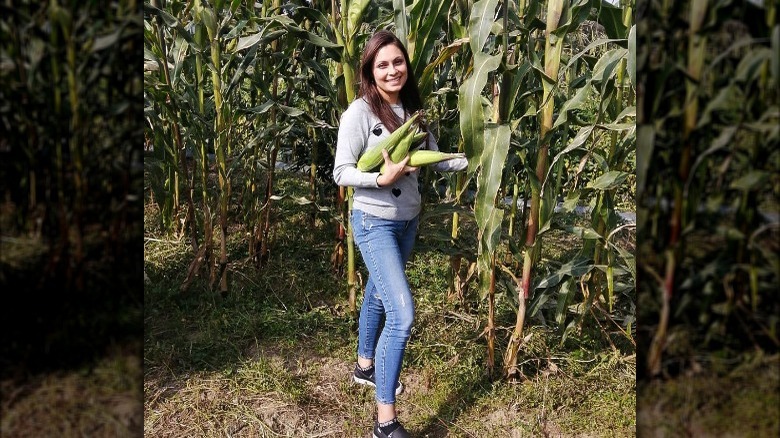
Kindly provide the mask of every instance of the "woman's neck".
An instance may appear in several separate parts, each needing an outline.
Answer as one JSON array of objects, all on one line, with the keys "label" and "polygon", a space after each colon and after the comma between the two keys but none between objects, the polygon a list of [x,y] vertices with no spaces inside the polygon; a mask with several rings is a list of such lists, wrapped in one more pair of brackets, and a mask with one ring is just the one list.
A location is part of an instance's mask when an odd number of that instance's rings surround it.
[{"label": "woman's neck", "polygon": [[380,95],[387,103],[391,105],[395,105],[400,104],[400,93],[398,93],[388,94],[381,90],[379,90]]}]

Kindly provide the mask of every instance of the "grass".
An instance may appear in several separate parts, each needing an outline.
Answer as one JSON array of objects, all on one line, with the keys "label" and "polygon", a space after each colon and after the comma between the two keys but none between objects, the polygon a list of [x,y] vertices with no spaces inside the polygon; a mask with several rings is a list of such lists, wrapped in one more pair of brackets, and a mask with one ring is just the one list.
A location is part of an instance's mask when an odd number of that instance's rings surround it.
[{"label": "grass", "polygon": [[[332,274],[329,257],[333,247],[334,224],[327,216],[319,219],[315,228],[308,226],[308,209],[284,198],[277,203],[270,259],[261,270],[246,260],[245,240],[239,231],[230,233],[230,294],[223,299],[199,278],[185,295],[178,292],[191,256],[185,239],[166,235],[156,230],[155,206],[148,206],[146,214],[145,270],[150,279],[145,289],[144,393],[144,430],[148,436],[273,436],[306,437],[325,436],[366,437],[372,426],[375,406],[373,389],[351,384],[357,340],[357,318],[348,309],[345,278]],[[415,294],[417,316],[401,372],[406,391],[398,397],[399,416],[414,436],[442,437],[523,436],[635,436],[635,389],[633,347],[627,342],[617,342],[614,350],[597,326],[590,324],[561,344],[560,329],[533,320],[527,323],[526,334],[532,335],[519,354],[524,379],[510,382],[500,378],[500,359],[514,321],[513,303],[508,293],[497,294],[497,365],[494,374],[486,369],[486,341],[481,335],[487,310],[472,286],[463,303],[447,301],[448,257],[437,242],[422,241],[406,271]],[[305,195],[305,188],[282,174],[280,185],[288,194]],[[420,234],[449,225],[433,220],[422,223]]]},{"label": "grass", "polygon": [[[84,284],[80,286],[55,269],[49,270],[49,244],[26,235],[0,236],[0,283],[24,291],[14,295],[13,305],[5,306],[2,311],[4,341],[0,347],[0,435],[4,437],[56,436],[61,437],[127,437],[140,435],[143,425],[142,386],[142,319],[141,296],[136,286],[141,264],[134,261],[133,245],[141,244],[123,242],[117,255],[111,256],[103,252],[105,246],[99,234],[92,232],[85,236]],[[140,234],[130,241],[139,242]]]},{"label": "grass", "polygon": [[142,427],[142,407],[138,402],[142,377],[141,361],[135,351],[141,347],[115,348],[92,365],[75,369],[66,369],[40,374],[21,382],[11,379],[3,379],[2,384],[3,401],[2,408],[1,435],[5,437],[57,436],[66,437],[86,436],[95,437],[123,437],[138,436]]},{"label": "grass", "polygon": [[643,436],[664,438],[684,434],[688,436],[736,437],[749,436],[762,437],[777,436],[780,432],[780,417],[778,410],[780,403],[780,355],[776,354],[768,356],[760,353],[741,359],[741,365],[728,371],[714,372],[709,371],[690,375],[683,375],[668,381],[657,380],[640,386],[638,397],[638,432]]}]

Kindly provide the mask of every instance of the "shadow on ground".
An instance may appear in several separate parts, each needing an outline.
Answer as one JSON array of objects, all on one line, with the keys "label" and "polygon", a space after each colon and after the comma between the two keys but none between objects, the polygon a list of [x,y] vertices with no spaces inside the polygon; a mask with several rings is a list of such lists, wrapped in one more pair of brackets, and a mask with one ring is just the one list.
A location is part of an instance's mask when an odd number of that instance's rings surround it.
[{"label": "shadow on ground", "polygon": [[142,433],[142,300],[140,290],[141,265],[138,259],[141,245],[130,244],[107,257],[101,244],[88,247],[81,271],[80,283],[66,273],[72,261],[64,258],[60,266],[51,267],[50,247],[34,239],[3,237],[2,247],[0,287],[13,300],[2,308],[3,340],[0,355],[0,380],[2,384],[2,437],[55,436],[136,436]]}]

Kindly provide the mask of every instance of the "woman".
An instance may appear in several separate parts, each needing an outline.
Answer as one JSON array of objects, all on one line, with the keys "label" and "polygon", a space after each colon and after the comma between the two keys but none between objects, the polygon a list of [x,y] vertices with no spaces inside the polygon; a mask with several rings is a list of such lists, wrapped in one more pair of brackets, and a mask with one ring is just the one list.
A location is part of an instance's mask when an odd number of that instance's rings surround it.
[{"label": "woman", "polygon": [[[409,117],[422,108],[422,102],[406,49],[394,34],[388,31],[378,31],[366,44],[360,67],[360,97],[353,102],[341,117],[334,167],[334,180],[338,185],[354,187],[352,222],[354,237],[369,273],[359,319],[358,356],[353,378],[355,382],[376,387],[377,415],[373,433],[374,438],[401,438],[410,436],[396,418],[395,396],[404,390],[399,378],[405,349],[410,335],[414,314],[414,303],[404,270],[414,243],[422,201],[418,187],[418,168],[407,166],[408,156],[397,163],[391,161],[387,152],[383,151],[386,168],[382,175],[377,171],[362,172],[355,168],[360,156],[395,130]],[[465,158],[456,158],[432,165],[439,171],[461,171],[469,165]],[[430,133],[421,144],[431,150],[439,150],[436,141]]]}]

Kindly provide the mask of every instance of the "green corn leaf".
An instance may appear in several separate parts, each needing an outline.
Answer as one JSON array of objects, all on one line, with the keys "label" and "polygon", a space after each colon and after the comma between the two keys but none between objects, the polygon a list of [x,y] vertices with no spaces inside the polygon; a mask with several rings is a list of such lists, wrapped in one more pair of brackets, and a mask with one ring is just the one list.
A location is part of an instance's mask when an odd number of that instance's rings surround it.
[{"label": "green corn leaf", "polygon": [[571,2],[564,2],[561,16],[557,28],[553,30],[552,34],[557,36],[562,37],[569,33],[576,31],[579,26],[588,18],[591,10],[591,0],[574,0]]},{"label": "green corn leaf", "polygon": [[609,2],[605,0],[601,0],[596,21],[604,27],[606,33],[609,38],[625,38],[627,30],[622,18],[622,8],[613,5]]},{"label": "green corn leaf", "polygon": [[538,312],[551,297],[550,294],[536,294],[528,307],[527,313],[528,317],[534,317]]},{"label": "green corn leaf", "polygon": [[589,53],[592,49],[601,45],[623,41],[623,39],[617,39],[602,38],[595,40],[589,44],[583,49],[575,55],[570,57],[564,69],[569,69],[579,58]]},{"label": "green corn leaf", "polygon": [[508,125],[499,125],[491,124],[485,128],[485,145],[484,150],[480,157],[480,170],[477,180],[477,193],[475,203],[475,217],[477,222],[479,247],[478,252],[478,266],[479,270],[481,295],[486,296],[488,292],[490,283],[489,279],[492,268],[492,259],[499,242],[504,211],[496,206],[496,197],[502,181],[504,163],[505,163],[510,141],[511,131]]},{"label": "green corn leaf", "polygon": [[466,41],[466,39],[460,39],[455,41],[443,49],[436,59],[425,67],[422,74],[419,78],[419,91],[424,101],[431,95],[431,91],[433,87],[433,79],[436,74],[436,69],[443,63],[457,53]]},{"label": "green corn leaf", "polygon": [[470,46],[473,54],[481,53],[491,31],[494,22],[495,10],[499,0],[480,0],[475,2],[471,10],[471,14],[469,20],[469,24]]},{"label": "green corn leaf", "polygon": [[575,210],[578,205],[580,197],[580,191],[574,191],[568,193],[562,205],[562,207],[565,212],[571,212]]},{"label": "green corn leaf", "polygon": [[637,51],[636,38],[636,25],[632,25],[632,26],[629,32],[628,43],[627,68],[628,75],[630,80],[632,84],[637,85],[636,80],[636,55]]},{"label": "green corn leaf", "polygon": [[587,188],[598,190],[610,190],[619,187],[626,179],[629,175],[629,173],[620,171],[609,171],[601,175],[594,180],[588,183]]},{"label": "green corn leaf", "polygon": [[162,21],[165,27],[176,30],[176,34],[192,44],[199,47],[194,41],[192,35],[184,27],[179,20],[167,12],[157,8],[148,4],[144,4],[144,9],[149,13],[158,16]]},{"label": "green corn leaf", "polygon": [[754,190],[764,185],[769,178],[770,174],[769,172],[758,170],[753,170],[734,181],[730,184],[730,188],[740,190],[747,191]]},{"label": "green corn leaf", "polygon": [[323,37],[331,41],[336,41],[336,33],[329,18],[322,12],[316,9],[305,7],[297,7],[295,11],[305,17],[316,23],[318,28],[321,30]]},{"label": "green corn leaf", "polygon": [[252,35],[239,38],[239,40],[233,52],[239,52],[243,50],[257,46],[259,44],[265,44],[279,38],[287,33],[287,30],[279,29],[266,33],[261,31]]},{"label": "green corn leaf", "polygon": [[604,54],[597,62],[593,69],[592,78],[592,83],[602,83],[610,80],[615,76],[617,67],[622,59],[627,56],[629,50],[621,48],[613,49]]},{"label": "green corn leaf", "polygon": [[[448,17],[447,13],[449,6],[447,2],[437,1],[419,1],[413,4],[411,16],[413,20],[410,26],[409,33],[409,46],[411,61],[413,69],[417,78],[422,77],[424,71],[432,55],[435,46],[438,42],[440,32]],[[427,97],[423,94],[423,98]]]},{"label": "green corn leaf", "polygon": [[[406,9],[406,0],[393,0],[393,19],[395,26],[395,34],[406,48],[410,50],[408,41],[407,40],[407,35],[409,35],[409,30],[408,15]],[[412,54],[413,53],[409,53],[411,58]]]},{"label": "green corn leaf", "polygon": [[593,126],[588,126],[580,129],[576,137],[561,151],[555,155],[547,170],[541,190],[544,190],[547,181],[550,180],[550,174],[555,168],[555,164],[573,150],[580,148],[590,135],[595,127]]},{"label": "green corn leaf", "polygon": [[240,20],[228,33],[223,36],[224,40],[231,40],[240,36],[248,22],[248,20]]},{"label": "green corn leaf", "polygon": [[556,307],[555,320],[558,325],[564,324],[568,304],[573,296],[576,289],[571,285],[574,283],[574,279],[570,279],[563,283],[558,293]]},{"label": "green corn leaf", "polygon": [[279,104],[278,106],[287,116],[292,117],[298,117],[306,114],[305,111],[301,110],[301,109]]},{"label": "green corn leaf", "polygon": [[254,45],[243,58],[235,70],[231,79],[224,88],[223,95],[228,96],[235,88],[239,84],[241,79],[249,66],[254,65],[257,58],[258,45]]},{"label": "green corn leaf", "polygon": [[348,39],[352,41],[363,20],[363,15],[370,2],[369,0],[351,0],[347,12],[347,21],[346,26]]},{"label": "green corn leaf", "polygon": [[479,52],[474,55],[474,67],[472,75],[459,87],[458,106],[460,110],[460,123],[466,155],[469,159],[469,173],[473,173],[478,165],[478,160],[471,159],[480,156],[484,147],[484,117],[482,102],[482,91],[487,83],[488,74],[498,68],[501,60],[501,54],[492,56]]},{"label": "green corn leaf", "polygon": [[585,86],[578,89],[577,93],[570,99],[565,102],[559,111],[559,115],[556,119],[551,130],[554,130],[568,121],[569,112],[578,109],[584,109],[592,92],[592,87],[588,86]]},{"label": "green corn leaf", "polygon": [[338,49],[343,47],[340,44],[334,43],[314,33],[305,30],[296,25],[290,25],[288,24],[284,27],[293,35],[316,46],[317,46],[329,49]]},{"label": "green corn leaf", "polygon": [[[747,82],[754,81],[760,73],[760,69],[762,65],[773,57],[771,49],[764,47],[760,48],[755,48],[747,53],[742,59],[739,64],[735,75],[735,79],[740,82]],[[779,56],[775,52],[774,57]]]},{"label": "green corn leaf", "polygon": [[579,237],[588,240],[596,240],[601,239],[602,236],[596,231],[593,228],[587,227],[572,226],[564,228],[566,231]]},{"label": "green corn leaf", "polygon": [[217,25],[216,18],[213,11],[209,7],[204,7],[201,12],[201,16],[204,24],[205,24],[209,37],[209,39],[215,39],[217,36]]},{"label": "green corn leaf", "polygon": [[696,160],[692,166],[690,172],[690,174],[685,186],[685,193],[687,193],[691,184],[694,180],[696,172],[699,166],[709,155],[722,149],[729,145],[736,134],[738,130],[736,126],[730,126],[723,129],[715,139],[707,150],[697,156]]},{"label": "green corn leaf", "polygon": [[579,256],[563,265],[554,273],[544,278],[536,285],[535,289],[542,289],[551,288],[556,286],[567,277],[578,278],[586,274],[592,270],[594,266],[587,258]]}]

